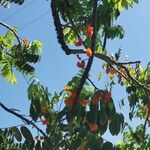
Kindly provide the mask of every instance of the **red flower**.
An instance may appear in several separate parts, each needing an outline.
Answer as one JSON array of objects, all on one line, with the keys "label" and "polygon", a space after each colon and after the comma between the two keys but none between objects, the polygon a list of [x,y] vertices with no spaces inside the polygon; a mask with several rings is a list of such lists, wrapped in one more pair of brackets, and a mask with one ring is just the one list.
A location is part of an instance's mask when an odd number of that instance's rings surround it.
[{"label": "red flower", "polygon": [[75,41],[75,46],[81,46],[83,42],[81,38],[76,42]]},{"label": "red flower", "polygon": [[98,129],[98,125],[95,123],[90,123],[89,126],[91,131],[96,131]]},{"label": "red flower", "polygon": [[29,43],[28,39],[23,39],[23,41],[22,41],[24,46],[28,46],[29,44]]},{"label": "red flower", "polygon": [[83,59],[80,63],[80,61],[77,62],[77,67],[84,69],[85,67],[85,61]]},{"label": "red flower", "polygon": [[84,107],[88,104],[88,100],[82,99],[81,101],[80,99],[80,104]]},{"label": "red flower", "polygon": [[111,99],[111,92],[105,91],[103,94],[103,99],[104,103],[109,103]]},{"label": "red flower", "polygon": [[93,27],[89,25],[88,25],[86,29],[86,34],[90,37],[92,37],[93,33]]},{"label": "red flower", "polygon": [[99,103],[100,99],[99,98],[99,94],[97,94],[93,96],[92,101],[93,105],[97,105]]},{"label": "red flower", "polygon": [[72,106],[73,102],[73,97],[72,96],[68,98],[64,101],[67,106]]},{"label": "red flower", "polygon": [[47,125],[49,122],[50,121],[46,118],[47,119],[41,119],[41,121],[43,125]]}]

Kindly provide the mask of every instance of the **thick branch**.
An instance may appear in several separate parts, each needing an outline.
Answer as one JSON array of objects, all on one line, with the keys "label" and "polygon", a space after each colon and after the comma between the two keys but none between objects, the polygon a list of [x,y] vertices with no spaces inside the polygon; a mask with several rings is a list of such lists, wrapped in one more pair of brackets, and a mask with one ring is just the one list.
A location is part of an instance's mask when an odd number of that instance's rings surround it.
[{"label": "thick branch", "polygon": [[0,25],[1,25],[5,27],[11,31],[12,31],[12,32],[15,36],[21,48],[21,42],[18,35],[17,34],[11,27],[3,22],[0,21]]},{"label": "thick branch", "polygon": [[97,0],[93,0],[93,21],[92,23],[93,27],[94,31],[93,29],[93,34],[91,44],[92,55],[89,59],[86,67],[82,77],[80,81],[78,88],[77,86],[76,97],[75,95],[71,111],[70,119],[72,119],[75,113],[77,106],[77,105],[79,101],[80,94],[85,82],[88,77],[88,75],[90,71],[93,61],[94,56],[94,52],[96,43],[96,35],[97,31],[96,27],[97,13]]},{"label": "thick branch", "polygon": [[57,33],[57,37],[59,44],[60,42],[61,47],[66,54],[67,55],[71,54],[70,53],[70,50],[65,41],[64,40],[64,36],[62,26],[58,12],[56,5],[56,1],[55,0],[51,0],[51,7],[53,19],[54,21],[55,29]]},{"label": "thick branch", "polygon": [[48,142],[49,140],[49,139],[47,135],[34,123],[30,120],[26,118],[20,114],[14,111],[14,110],[7,107],[3,104],[2,103],[0,100],[0,107],[2,108],[9,113],[19,118],[20,119],[24,122],[28,124],[29,125],[31,125],[35,128],[45,137]]}]

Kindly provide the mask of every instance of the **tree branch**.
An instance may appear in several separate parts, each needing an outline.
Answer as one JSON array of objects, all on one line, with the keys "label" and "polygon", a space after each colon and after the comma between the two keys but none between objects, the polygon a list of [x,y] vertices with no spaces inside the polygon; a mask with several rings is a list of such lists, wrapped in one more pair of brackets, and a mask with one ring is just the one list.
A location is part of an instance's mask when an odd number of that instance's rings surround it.
[{"label": "tree branch", "polygon": [[96,86],[90,78],[88,76],[87,80],[92,84],[95,89],[98,89],[98,87],[96,87]]},{"label": "tree branch", "polygon": [[[127,67],[123,65],[138,63],[142,62],[140,61],[126,62],[127,63],[122,62],[122,63],[116,61],[110,58],[110,57],[103,54],[101,54],[95,53],[94,55],[95,57],[104,61],[112,65],[115,65],[120,67],[124,69],[128,77],[133,83],[134,85],[140,88],[142,88],[146,91],[150,93],[150,89],[148,87],[141,83],[139,81],[132,77],[132,76],[129,71]],[[85,52],[86,51],[80,50],[71,50],[71,54],[84,54]],[[117,70],[118,73],[122,76],[128,81],[129,81],[121,72]]]},{"label": "tree branch", "polygon": [[125,62],[119,63],[117,64],[124,65],[137,64],[139,64],[141,63],[141,61],[131,61],[129,62]]},{"label": "tree branch", "polygon": [[96,57],[103,60],[108,63],[114,65],[118,66],[124,69],[129,79],[130,78],[134,84],[135,85],[140,88],[142,88],[146,91],[150,93],[150,89],[148,87],[141,83],[137,80],[134,78],[133,78],[128,69],[129,68],[127,68],[123,65],[119,63],[114,60],[110,59],[108,56],[101,54],[95,54],[95,58]]},{"label": "tree branch", "polygon": [[57,33],[57,37],[58,41],[60,44],[62,49],[66,54],[67,55],[71,54],[70,53],[70,48],[69,48],[64,40],[64,36],[62,26],[59,15],[57,9],[56,5],[56,1],[55,0],[51,0],[51,7],[53,19],[54,21],[55,29]]},{"label": "tree branch", "polygon": [[[15,128],[16,127],[20,127],[30,125],[26,123],[22,123],[22,124],[15,125]],[[14,127],[14,126],[6,126],[8,127],[4,127],[0,128],[0,130],[8,129]],[[36,121],[36,123],[42,122],[40,121]]]},{"label": "tree branch", "polygon": [[76,96],[74,98],[72,107],[70,115],[70,119],[72,119],[74,117],[77,105],[79,101],[80,94],[85,82],[88,77],[88,75],[90,71],[93,61],[94,57],[94,53],[96,42],[96,37],[97,31],[96,27],[97,15],[97,5],[98,1],[97,0],[93,0],[93,18],[92,16],[93,20],[92,24],[93,28],[93,32],[91,44],[92,56],[90,57],[89,58],[87,65],[81,79],[78,88],[77,86]]},{"label": "tree branch", "polygon": [[0,21],[0,25],[1,25],[5,27],[11,31],[12,31],[12,32],[15,36],[18,42],[20,47],[21,47],[21,42],[18,35],[17,34],[11,27],[3,22]]},{"label": "tree branch", "polygon": [[14,111],[14,110],[7,107],[3,104],[2,103],[0,100],[0,107],[2,108],[9,113],[17,117],[23,121],[24,122],[28,124],[29,125],[31,125],[35,128],[44,136],[47,141],[49,141],[49,139],[47,135],[34,123],[30,120],[26,118],[22,115]]}]

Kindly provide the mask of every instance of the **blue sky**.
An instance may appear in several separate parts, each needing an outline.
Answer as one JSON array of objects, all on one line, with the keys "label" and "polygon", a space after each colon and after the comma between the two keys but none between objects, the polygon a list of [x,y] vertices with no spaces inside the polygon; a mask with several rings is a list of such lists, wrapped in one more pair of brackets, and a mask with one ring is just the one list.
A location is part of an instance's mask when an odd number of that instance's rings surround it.
[{"label": "blue sky", "polygon": [[[40,63],[36,65],[36,74],[40,82],[44,85],[48,87],[50,92],[58,91],[59,92],[67,82],[69,80],[78,72],[78,68],[76,67],[76,63],[77,59],[73,56],[66,56],[61,49],[57,41],[52,18],[49,5],[49,1],[29,0],[31,1],[25,1],[24,5],[20,6],[12,5],[9,9],[5,9],[2,7],[0,7],[0,20],[5,22],[11,26],[15,26],[20,28],[18,33],[20,37],[24,38],[28,38],[30,41],[35,40],[40,40],[43,44],[43,52],[42,57]],[[142,0],[138,5],[134,4],[133,8],[129,8],[129,11],[124,10],[119,18],[115,24],[120,24],[124,27],[125,31],[125,37],[122,41],[117,39],[112,41],[108,41],[107,47],[109,52],[114,52],[120,47],[122,47],[122,60],[124,60],[124,56],[128,54],[129,60],[141,60],[144,67],[150,60],[150,21],[149,9],[150,11],[150,1]],[[13,107],[19,109],[24,114],[28,114],[28,110],[29,104],[27,97],[27,83],[21,74],[17,73],[18,84],[16,85],[7,84],[7,82],[2,78],[0,78],[0,100],[9,107]],[[22,123],[20,120],[14,117],[0,109],[0,127],[10,126],[15,125]],[[113,93],[114,98],[117,106],[118,105],[118,101],[125,97],[126,95],[123,89],[119,86],[114,88]],[[94,82],[99,86],[100,86],[102,82],[98,82],[96,76],[100,69],[100,61],[96,60],[91,71],[91,75]],[[28,6],[18,13],[8,19],[7,18],[21,8],[31,2],[33,3]],[[23,27],[35,19],[48,11],[50,12],[46,14],[38,20],[24,28]],[[120,111],[118,107],[118,111],[119,111],[127,115],[124,108]],[[0,28],[0,33],[5,32],[4,28]],[[116,136],[113,140],[119,140]],[[110,134],[106,134],[107,137]],[[111,135],[109,138],[112,139]]]}]

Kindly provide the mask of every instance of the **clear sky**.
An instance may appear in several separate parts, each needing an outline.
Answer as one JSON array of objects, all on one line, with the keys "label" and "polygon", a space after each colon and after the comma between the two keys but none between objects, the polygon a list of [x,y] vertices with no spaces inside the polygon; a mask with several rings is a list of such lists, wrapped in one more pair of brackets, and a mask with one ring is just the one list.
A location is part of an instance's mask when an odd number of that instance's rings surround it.
[{"label": "clear sky", "polygon": [[[40,82],[44,85],[48,87],[50,92],[58,91],[59,92],[67,82],[69,80],[78,72],[78,68],[76,67],[76,63],[77,59],[73,56],[66,56],[61,49],[59,44],[57,42],[56,35],[51,14],[49,1],[37,0],[26,0],[22,6],[11,5],[9,9],[4,8],[0,6],[0,20],[3,21],[11,26],[15,26],[20,28],[18,33],[20,37],[24,38],[28,38],[30,41],[35,40],[40,40],[43,44],[43,52],[42,57],[40,63],[36,65],[36,74]],[[120,24],[124,26],[125,32],[125,37],[122,41],[117,39],[113,41],[109,41],[107,47],[109,52],[114,52],[120,47],[122,47],[122,60],[124,60],[124,56],[128,54],[129,60],[141,60],[144,67],[150,60],[150,20],[150,1],[146,0],[142,0],[138,5],[134,4],[133,8],[129,8],[127,12],[125,9],[115,24]],[[7,84],[7,83],[1,76],[0,81],[0,100],[9,107],[13,107],[19,109],[24,114],[28,114],[29,103],[27,97],[27,83],[21,74],[17,73],[18,84],[16,85]],[[16,125],[23,123],[15,117],[14,117],[0,109],[0,128],[2,127]],[[113,96],[115,100],[118,110],[126,115],[125,109],[119,110],[118,105],[118,101],[125,97],[125,93],[123,89],[119,86],[114,88],[113,92]],[[99,60],[96,60],[91,71],[91,75],[94,82],[99,86],[102,85],[100,81],[98,82],[96,76],[100,69],[100,64]],[[0,27],[0,33],[5,31],[3,27]],[[41,16],[42,14],[43,16],[34,22],[32,21]],[[113,140],[119,140],[116,136]],[[104,136],[108,138],[109,133]],[[16,12],[22,8],[22,10],[17,13]],[[9,16],[15,13],[12,17]],[[110,140],[111,138],[113,137],[109,136]],[[24,6],[29,5],[26,7]]]}]

